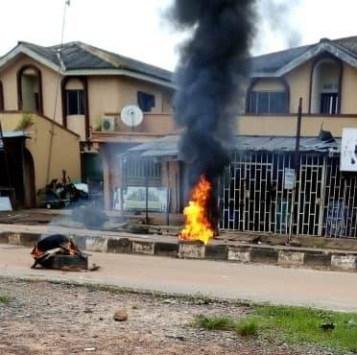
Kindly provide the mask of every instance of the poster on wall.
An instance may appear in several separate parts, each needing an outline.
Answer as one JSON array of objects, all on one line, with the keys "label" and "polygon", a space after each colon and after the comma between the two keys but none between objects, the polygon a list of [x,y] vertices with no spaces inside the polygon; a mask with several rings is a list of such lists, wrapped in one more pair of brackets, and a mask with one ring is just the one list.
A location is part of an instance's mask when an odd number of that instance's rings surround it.
[{"label": "poster on wall", "polygon": [[344,128],[343,131],[341,146],[341,150],[340,169],[341,171],[352,172],[357,172],[357,128]]},{"label": "poster on wall", "polygon": [[12,211],[12,207],[11,202],[9,197],[0,197],[0,211]]},{"label": "poster on wall", "polygon": [[[129,212],[144,211],[146,210],[146,187],[139,187],[129,186],[122,188],[117,188],[114,193],[113,200],[113,209],[123,211]],[[160,187],[148,187],[148,210],[151,212],[158,212],[162,213],[167,211],[168,189]]]},{"label": "poster on wall", "polygon": [[285,169],[284,180],[284,189],[288,190],[292,190],[295,188],[296,184],[296,176],[295,169],[291,169],[287,168]]}]

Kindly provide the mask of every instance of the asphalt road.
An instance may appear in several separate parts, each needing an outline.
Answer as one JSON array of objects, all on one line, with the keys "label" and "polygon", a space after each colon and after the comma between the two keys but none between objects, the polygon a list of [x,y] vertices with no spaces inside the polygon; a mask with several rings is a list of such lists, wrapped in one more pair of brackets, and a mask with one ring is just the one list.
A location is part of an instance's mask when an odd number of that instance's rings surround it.
[{"label": "asphalt road", "polygon": [[218,298],[246,300],[257,302],[267,302],[275,304],[300,305],[336,310],[351,311],[357,311],[357,274],[350,273],[318,271],[303,269],[288,269],[266,265],[254,265],[236,264],[223,262],[188,260],[143,256],[91,253],[90,262],[101,266],[101,270],[94,272],[64,272],[48,270],[31,270],[32,259],[28,248],[5,244],[0,246],[0,276],[39,279],[73,281],[87,283],[97,283],[135,289],[166,292],[174,294],[199,294]]}]

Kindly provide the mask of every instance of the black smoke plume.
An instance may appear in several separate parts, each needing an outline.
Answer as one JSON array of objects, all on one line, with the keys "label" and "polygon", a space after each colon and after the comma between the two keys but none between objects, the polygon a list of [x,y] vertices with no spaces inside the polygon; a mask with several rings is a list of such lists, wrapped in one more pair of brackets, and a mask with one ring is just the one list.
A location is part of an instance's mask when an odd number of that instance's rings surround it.
[{"label": "black smoke plume", "polygon": [[181,157],[188,166],[190,186],[195,185],[201,175],[205,175],[215,186],[217,179],[223,172],[225,167],[229,162],[229,152],[227,148],[231,142],[234,128],[233,121],[238,115],[240,91],[249,71],[248,61],[250,48],[254,34],[255,12],[255,0],[176,0],[170,16],[178,28],[192,31],[192,36],[181,49],[180,62],[176,71],[176,80],[177,90],[174,99],[174,116],[178,125],[185,128],[181,140],[180,149]]}]

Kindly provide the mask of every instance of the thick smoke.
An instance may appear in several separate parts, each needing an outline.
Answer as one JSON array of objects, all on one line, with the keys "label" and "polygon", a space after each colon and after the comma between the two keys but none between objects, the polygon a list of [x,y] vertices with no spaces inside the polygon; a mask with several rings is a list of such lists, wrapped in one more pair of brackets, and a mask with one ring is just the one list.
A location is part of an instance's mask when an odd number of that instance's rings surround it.
[{"label": "thick smoke", "polygon": [[172,12],[172,17],[178,27],[185,29],[191,28],[193,32],[192,38],[181,48],[181,54],[180,63],[176,71],[176,83],[178,88],[174,100],[174,114],[176,122],[185,129],[181,142],[181,153],[182,157],[189,167],[191,184],[195,184],[202,173],[212,180],[219,176],[229,161],[229,155],[225,146],[231,139],[232,123],[238,112],[239,94],[241,86],[248,73],[247,59],[253,36],[254,8],[254,0],[176,0]]},{"label": "thick smoke", "polygon": [[177,90],[174,100],[174,117],[179,126],[184,127],[180,148],[181,156],[188,168],[190,186],[196,184],[200,176],[205,175],[216,187],[216,180],[223,172],[225,167],[229,162],[229,152],[226,148],[232,140],[233,119],[237,117],[240,91],[249,71],[248,61],[250,48],[254,33],[255,13],[255,0],[176,0],[171,14],[171,18],[177,27],[183,30],[191,29],[193,34],[181,49],[180,62],[176,71],[176,80]]}]

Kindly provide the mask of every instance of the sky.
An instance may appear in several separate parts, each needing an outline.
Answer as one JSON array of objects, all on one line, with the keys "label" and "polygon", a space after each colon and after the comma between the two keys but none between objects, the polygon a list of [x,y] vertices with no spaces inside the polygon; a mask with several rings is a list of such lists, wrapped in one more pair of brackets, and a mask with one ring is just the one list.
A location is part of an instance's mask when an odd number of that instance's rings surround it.
[{"label": "sky", "polygon": [[[173,0],[70,0],[71,4],[67,9],[64,42],[80,41],[152,64],[168,69],[173,70],[178,59],[178,45],[187,34],[177,33],[165,19],[164,12]],[[357,0],[257,0],[260,16],[257,22],[257,33],[251,54],[256,55],[284,49],[293,46],[317,42],[321,37],[336,38],[357,35]],[[1,11],[0,24],[0,56],[11,50],[20,41],[26,41],[46,46],[60,43],[65,0],[0,0]],[[286,5],[279,7],[268,7],[267,2]]]}]

